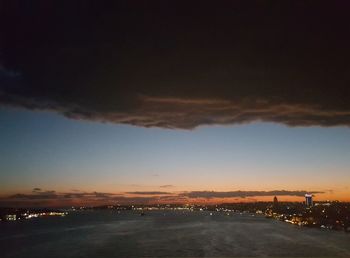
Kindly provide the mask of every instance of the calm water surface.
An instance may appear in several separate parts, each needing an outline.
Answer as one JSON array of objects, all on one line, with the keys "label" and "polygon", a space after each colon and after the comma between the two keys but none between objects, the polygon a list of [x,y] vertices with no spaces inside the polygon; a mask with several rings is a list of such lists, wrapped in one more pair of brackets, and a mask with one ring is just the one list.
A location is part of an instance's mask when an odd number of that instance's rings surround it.
[{"label": "calm water surface", "polygon": [[247,214],[230,214],[214,213],[212,217],[208,212],[147,212],[145,216],[140,216],[138,212],[126,211],[119,214],[115,211],[88,211],[72,213],[65,217],[44,218],[19,222],[0,224],[0,257],[149,257],[310,257],[350,257],[350,234],[339,232],[316,229],[302,228],[274,220]]}]

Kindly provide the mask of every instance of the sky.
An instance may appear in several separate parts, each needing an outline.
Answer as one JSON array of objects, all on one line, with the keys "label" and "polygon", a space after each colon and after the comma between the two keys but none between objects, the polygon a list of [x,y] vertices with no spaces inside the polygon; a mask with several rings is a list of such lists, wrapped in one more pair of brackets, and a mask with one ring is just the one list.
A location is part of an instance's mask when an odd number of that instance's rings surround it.
[{"label": "sky", "polygon": [[[0,112],[2,143],[0,147],[0,173],[1,194],[4,198],[18,194],[36,195],[34,188],[39,188],[44,192],[53,191],[57,194],[64,193],[112,193],[130,197],[129,192],[146,192],[130,196],[150,196],[156,199],[163,195],[180,194],[184,192],[203,191],[227,192],[234,191],[271,191],[275,190],[321,192],[314,195],[317,200],[338,200],[349,201],[350,129],[346,127],[323,128],[319,127],[303,127],[293,128],[273,123],[254,123],[245,125],[225,126],[204,126],[191,130],[177,130],[157,128],[149,128],[69,119],[52,112],[35,112],[22,109],[3,108]],[[217,201],[238,201],[269,200],[273,197],[249,197],[232,199],[214,198],[209,193],[207,201],[213,198]],[[285,196],[278,196],[282,200],[303,200],[302,196]],[[190,200],[200,203],[204,199],[198,197]],[[80,198],[90,204],[91,200]],[[111,202],[103,199],[100,203]]]},{"label": "sky", "polygon": [[1,134],[0,185],[1,205],[63,205],[84,203],[209,202],[270,200],[275,195],[284,200],[301,200],[307,191],[319,199],[349,200],[349,186],[350,66],[350,27],[349,4],[345,1],[328,2],[324,1],[223,1],[213,4],[208,1],[165,1],[64,2],[39,1],[34,3],[11,1],[4,3],[3,27],[0,31],[0,123]]}]

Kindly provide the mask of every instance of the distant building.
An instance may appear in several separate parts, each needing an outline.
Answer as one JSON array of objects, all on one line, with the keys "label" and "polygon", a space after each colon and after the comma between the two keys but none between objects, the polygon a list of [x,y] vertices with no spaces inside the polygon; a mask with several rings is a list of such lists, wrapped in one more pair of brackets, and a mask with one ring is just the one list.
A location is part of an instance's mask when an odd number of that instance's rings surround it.
[{"label": "distant building", "polygon": [[312,207],[313,205],[313,201],[312,196],[313,198],[312,194],[305,194],[305,202],[307,207]]},{"label": "distant building", "polygon": [[273,198],[273,201],[272,208],[274,212],[277,212],[279,207],[278,202],[278,200],[276,196]]}]

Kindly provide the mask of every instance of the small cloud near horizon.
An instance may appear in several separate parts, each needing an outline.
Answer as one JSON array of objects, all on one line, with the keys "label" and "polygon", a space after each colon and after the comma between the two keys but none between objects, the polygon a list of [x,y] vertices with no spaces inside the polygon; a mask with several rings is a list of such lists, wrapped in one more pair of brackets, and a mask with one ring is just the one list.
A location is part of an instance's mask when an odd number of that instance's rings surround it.
[{"label": "small cloud near horizon", "polygon": [[158,187],[163,188],[167,188],[176,187],[174,185],[168,184],[166,185],[161,185]]},{"label": "small cloud near horizon", "polygon": [[173,194],[169,192],[155,191],[135,191],[133,192],[126,192],[127,194],[140,195],[158,195],[171,194]]}]

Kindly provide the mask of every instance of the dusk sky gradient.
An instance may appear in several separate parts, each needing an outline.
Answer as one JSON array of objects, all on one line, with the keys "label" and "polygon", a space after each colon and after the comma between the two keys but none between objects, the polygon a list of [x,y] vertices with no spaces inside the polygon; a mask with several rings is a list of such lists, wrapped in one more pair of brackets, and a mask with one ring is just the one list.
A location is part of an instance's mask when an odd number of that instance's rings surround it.
[{"label": "dusk sky gradient", "polygon": [[[271,123],[258,123],[236,126],[205,126],[192,130],[174,130],[154,128],[143,128],[132,126],[72,120],[50,112],[35,112],[18,109],[4,109],[0,111],[2,143],[0,149],[1,172],[0,177],[2,195],[31,192],[34,187],[61,192],[72,191],[122,193],[133,191],[164,191],[175,192],[190,191],[281,190],[305,190],[322,191],[326,193],[316,195],[318,199],[332,199],[349,200],[350,132],[348,127],[328,128],[313,127],[305,128],[289,128],[285,126]],[[301,201],[302,197],[294,198]]]}]

